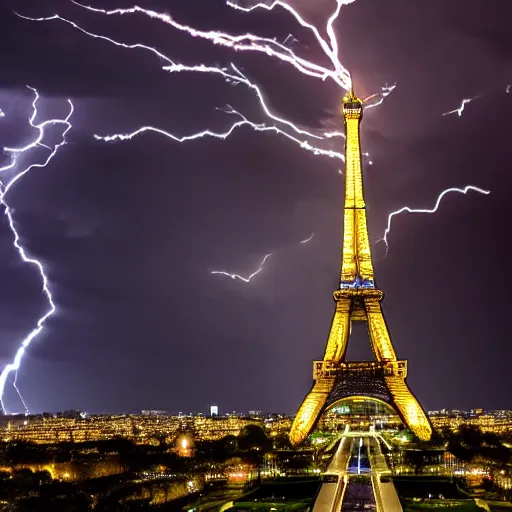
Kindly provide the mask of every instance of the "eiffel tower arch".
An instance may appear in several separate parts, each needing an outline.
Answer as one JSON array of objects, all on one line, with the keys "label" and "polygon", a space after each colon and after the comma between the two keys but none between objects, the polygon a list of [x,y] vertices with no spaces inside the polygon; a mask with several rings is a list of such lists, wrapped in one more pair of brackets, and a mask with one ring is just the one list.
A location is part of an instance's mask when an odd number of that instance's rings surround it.
[{"label": "eiffel tower arch", "polygon": [[[335,310],[323,360],[313,362],[313,385],[300,406],[290,432],[290,441],[296,445],[305,440],[322,414],[340,400],[356,396],[379,400],[391,406],[410,430],[422,440],[429,440],[432,434],[432,427],[423,409],[407,385],[407,361],[397,359],[381,306],[384,293],[376,287],[367,226],[363,186],[359,127],[363,114],[363,103],[351,90],[343,99],[342,111],[346,129],[346,156],[344,222],[340,284],[339,289],[334,292]],[[345,360],[352,322],[362,322],[366,324],[375,360],[354,362]]]}]

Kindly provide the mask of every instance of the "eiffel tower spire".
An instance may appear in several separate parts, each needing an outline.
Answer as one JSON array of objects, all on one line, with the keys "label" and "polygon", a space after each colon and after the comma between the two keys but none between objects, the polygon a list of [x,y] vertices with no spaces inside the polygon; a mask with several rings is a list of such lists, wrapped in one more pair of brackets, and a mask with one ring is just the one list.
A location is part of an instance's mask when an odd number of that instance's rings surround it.
[{"label": "eiffel tower spire", "polygon": [[[407,370],[407,361],[397,360],[381,306],[383,294],[375,285],[374,273],[369,242],[364,199],[359,126],[363,115],[363,102],[350,90],[343,99],[342,108],[346,133],[346,155],[344,222],[340,284],[339,289],[333,293],[336,306],[323,360],[314,362],[313,375],[313,387],[302,403],[293,423],[290,433],[291,443],[297,444],[305,440],[322,414],[342,400],[355,396],[386,403],[397,412],[404,423],[422,440],[430,439],[432,432],[431,425],[421,406],[409,389],[406,382]],[[345,359],[351,328],[352,321],[366,321],[375,361],[349,362]]]},{"label": "eiffel tower spire", "polygon": [[344,231],[340,287],[348,287],[361,285],[366,286],[374,286],[374,274],[369,243],[366,218],[366,210],[363,191],[359,125],[363,115],[363,103],[351,90],[343,99],[342,111],[345,123],[346,135],[346,162],[345,185],[344,220]]}]

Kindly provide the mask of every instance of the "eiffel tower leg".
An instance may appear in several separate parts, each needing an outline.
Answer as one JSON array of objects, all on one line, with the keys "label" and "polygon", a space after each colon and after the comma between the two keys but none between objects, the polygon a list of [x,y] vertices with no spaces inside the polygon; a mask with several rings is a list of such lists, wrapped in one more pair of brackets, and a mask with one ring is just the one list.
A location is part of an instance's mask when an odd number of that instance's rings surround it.
[{"label": "eiffel tower leg", "polygon": [[290,442],[294,445],[299,444],[305,440],[313,428],[318,419],[335,382],[333,378],[328,380],[318,380],[314,383],[313,387],[303,401],[294,420],[289,436]]},{"label": "eiffel tower leg", "polygon": [[[405,379],[405,370],[403,375],[398,374],[388,375],[385,376],[386,385],[396,407],[397,411],[404,422],[417,437],[422,440],[429,440],[432,434],[432,429],[428,419],[420,404],[410,390]],[[374,352],[378,361],[396,361],[396,355],[391,342],[388,329],[382,313],[381,306],[378,300],[374,299],[366,299],[365,303],[367,312],[368,326],[371,341]]]},{"label": "eiffel tower leg", "polygon": [[380,362],[384,360],[388,360],[393,361],[397,359],[390,337],[389,333],[382,311],[380,303],[378,299],[368,298],[365,301],[369,335],[372,346],[376,359]]},{"label": "eiffel tower leg", "polygon": [[324,360],[334,361],[338,362],[343,359],[344,359],[348,344],[348,340],[350,329],[350,299],[344,298],[336,299],[336,307],[332,322],[324,356]]},{"label": "eiffel tower leg", "polygon": [[394,403],[403,421],[420,440],[427,441],[432,437],[432,428],[428,419],[420,404],[410,390],[404,378],[399,376],[385,376],[386,384],[390,393],[393,398]]},{"label": "eiffel tower leg", "polygon": [[[319,377],[315,382],[312,389],[304,399],[294,420],[289,436],[291,443],[294,445],[298,444],[305,440],[315,425],[322,411],[326,401],[335,383],[335,379],[331,378]],[[338,362],[345,356],[349,334],[350,318],[350,299],[337,299],[335,313],[333,318],[330,332],[324,357],[324,361],[331,361]]]}]

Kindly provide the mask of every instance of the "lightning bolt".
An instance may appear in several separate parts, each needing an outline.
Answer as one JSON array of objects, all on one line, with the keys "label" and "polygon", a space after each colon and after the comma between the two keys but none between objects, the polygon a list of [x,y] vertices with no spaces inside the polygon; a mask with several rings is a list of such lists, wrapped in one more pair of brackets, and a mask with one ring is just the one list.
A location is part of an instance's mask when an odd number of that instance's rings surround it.
[{"label": "lightning bolt", "polygon": [[233,279],[238,279],[248,283],[250,282],[252,278],[261,273],[267,260],[274,253],[267,253],[264,257],[259,265],[258,269],[254,272],[246,277],[242,276],[238,274],[233,274],[226,271],[211,271],[211,274],[218,275],[222,275],[227,276]]},{"label": "lightning bolt", "polygon": [[[224,271],[215,270],[210,272],[211,274],[216,275],[221,275],[229,277],[235,280],[238,279],[245,282],[245,283],[249,283],[254,277],[262,272],[264,268],[266,261],[275,253],[269,253],[264,256],[257,269],[257,270],[245,277],[241,275]],[[305,244],[311,241],[316,233],[312,233],[309,237],[299,242],[301,244]]]},{"label": "lightning bolt", "polygon": [[[236,10],[249,13],[257,9],[271,11],[278,8],[287,11],[301,27],[311,33],[330,63],[327,67],[303,58],[290,48],[289,42],[294,43],[295,38],[289,36],[282,42],[248,33],[235,35],[215,30],[199,30],[176,20],[172,15],[137,6],[107,10],[72,1],[84,10],[107,16],[137,15],[147,17],[193,37],[209,41],[213,44],[239,52],[249,52],[262,53],[292,66],[302,74],[324,81],[329,80],[344,90],[352,89],[352,78],[339,59],[339,46],[333,26],[340,14],[342,6],[355,0],[336,0],[336,6],[325,25],[325,38],[316,26],[308,22],[292,7],[282,0],[275,0],[270,3],[256,3],[249,8],[228,0],[226,4]],[[161,68],[170,73],[188,72],[215,75],[232,85],[243,85],[254,93],[266,122],[254,122],[242,113],[229,106],[222,111],[235,119],[227,130],[216,132],[206,129],[193,134],[179,136],[160,128],[152,126],[142,126],[130,132],[106,135],[95,134],[95,138],[106,142],[125,141],[146,133],[153,133],[181,143],[208,137],[226,139],[236,130],[244,126],[263,132],[269,131],[286,138],[302,148],[316,155],[330,157],[344,161],[344,154],[325,146],[331,139],[345,136],[342,131],[315,132],[301,128],[292,122],[277,115],[269,108],[261,89],[233,64],[226,67],[210,66],[204,64],[190,65],[176,62],[155,48],[141,43],[129,44],[86,30],[75,22],[57,15],[39,18],[31,18],[17,14],[23,18],[34,21],[60,20],[86,35],[127,49],[149,51],[165,63]],[[365,98],[366,108],[378,106],[397,87],[393,84],[383,86],[380,92]],[[254,273],[246,277],[222,271],[211,272],[248,282],[263,270],[268,254]],[[461,116],[465,106],[476,98],[463,99],[460,107],[443,115],[456,113]],[[386,243],[392,217],[399,212],[393,212],[388,219],[389,224],[383,239]],[[433,213],[427,210],[415,210],[405,207],[399,211]]]},{"label": "lightning bolt", "polygon": [[337,6],[327,23],[326,30],[329,36],[330,44],[321,36],[317,28],[303,19],[297,11],[284,2],[277,0],[270,6],[263,4],[258,4],[250,8],[244,8],[235,3],[228,1],[227,5],[235,9],[247,12],[257,8],[263,8],[270,10],[278,6],[286,10],[292,14],[301,26],[310,30],[314,35],[322,49],[333,65],[332,70],[320,65],[297,56],[290,48],[273,39],[247,34],[235,36],[219,31],[201,31],[180,23],[173,19],[172,16],[136,6],[131,8],[107,10],[81,4],[72,0],[77,5],[91,11],[107,15],[142,14],[150,18],[159,20],[180,31],[185,32],[194,37],[208,40],[217,45],[231,48],[238,51],[251,51],[260,52],[288,63],[304,74],[324,80],[328,78],[332,79],[342,88],[348,90],[352,85],[350,74],[338,59],[338,44],[333,29],[333,23],[337,19],[343,4],[347,3],[346,0],[337,0]]},{"label": "lightning bolt", "polygon": [[389,214],[386,228],[382,237],[376,242],[384,242],[386,246],[386,256],[389,248],[388,237],[391,230],[392,218],[403,213],[413,213],[432,214],[437,212],[443,199],[447,194],[454,193],[458,193],[466,195],[469,191],[473,191],[482,194],[486,195],[490,194],[490,191],[472,185],[468,185],[463,188],[449,188],[442,191],[438,197],[434,207],[430,209],[415,209],[405,206]]},{"label": "lightning bolt", "polygon": [[315,234],[316,233],[312,233],[309,237],[301,241],[300,240],[300,244],[305,244],[311,241],[313,238]]},{"label": "lightning bolt", "polygon": [[[381,104],[387,96],[393,92],[396,87],[396,83],[388,87],[387,84],[382,87],[381,92],[372,95],[364,99],[363,101],[366,105],[365,107],[366,109],[370,108],[375,107]],[[369,102],[376,99],[378,100],[370,104]]]},{"label": "lightning bolt", "polygon": [[[110,10],[96,8],[73,1],[77,5],[86,10],[109,16],[138,14],[159,21],[193,37],[208,40],[214,44],[230,48],[236,51],[259,52],[288,63],[304,74],[323,80],[330,79],[343,89],[350,89],[352,85],[350,74],[340,61],[338,55],[338,45],[333,26],[340,13],[342,6],[352,2],[348,0],[337,0],[336,8],[329,18],[325,27],[328,39],[323,38],[317,28],[303,19],[297,11],[284,2],[277,1],[270,5],[259,3],[248,9],[232,2],[226,3],[233,8],[247,13],[258,8],[269,10],[279,7],[289,12],[301,26],[311,31],[332,65],[332,69],[301,58],[286,45],[289,35],[282,44],[275,40],[250,34],[234,35],[214,30],[204,31],[180,23],[170,15],[137,6]],[[87,35],[129,49],[143,49],[151,52],[166,62],[162,69],[171,73],[186,72],[198,72],[218,75],[232,85],[243,84],[255,93],[264,114],[270,120],[271,124],[253,122],[239,112],[229,107],[228,113],[238,116],[239,120],[233,123],[230,128],[222,132],[215,132],[204,130],[191,135],[179,136],[157,127],[144,126],[130,132],[110,135],[95,135],[95,139],[106,141],[129,140],[146,132],[153,132],[167,137],[178,142],[184,142],[205,137],[226,138],[236,129],[242,126],[248,126],[257,131],[270,131],[285,137],[306,150],[318,155],[344,160],[343,153],[311,143],[308,139],[319,141],[342,135],[341,132],[312,133],[299,127],[295,124],[274,114],[268,107],[260,88],[232,64],[227,68],[201,65],[186,65],[176,62],[156,49],[141,43],[127,44],[100,34],[92,33],[72,21],[57,15],[39,18],[32,18],[18,14],[22,18],[34,21],[60,20]],[[396,85],[390,86],[385,85],[380,93],[370,96],[381,100],[370,106],[378,105],[393,91]],[[288,129],[292,130],[296,135],[289,134]]]},{"label": "lightning bolt", "polygon": [[[4,208],[4,212],[8,220],[8,224],[14,236],[13,244],[23,261],[35,267],[41,276],[43,293],[48,301],[49,308],[38,320],[36,326],[21,342],[11,363],[7,364],[0,374],[0,405],[3,411],[7,412],[3,398],[8,377],[11,373],[15,374],[13,385],[16,390],[25,409],[28,413],[28,409],[17,386],[17,372],[27,348],[35,337],[43,330],[45,322],[56,310],[52,295],[49,286],[49,282],[43,264],[38,260],[28,255],[21,243],[20,238],[13,215],[13,210],[6,201],[6,197],[10,189],[25,175],[33,169],[46,167],[66,141],[65,136],[72,126],[70,121],[74,108],[72,102],[68,100],[70,109],[68,115],[62,119],[51,119],[38,123],[34,123],[38,114],[37,103],[40,97],[36,89],[29,87],[34,94],[34,99],[32,103],[32,113],[28,120],[31,127],[37,130],[37,135],[31,142],[24,146],[17,148],[5,147],[3,151],[10,155],[10,162],[4,166],[0,168],[0,172],[10,175],[8,179],[3,181],[0,196],[0,203]],[[43,162],[30,165],[20,172],[16,172],[19,156],[36,147],[43,147],[49,150],[49,154]],[[42,142],[47,127],[61,124],[64,128],[60,142],[51,147]]]},{"label": "lightning bolt", "polygon": [[458,117],[461,117],[466,105],[470,103],[472,101],[478,98],[479,97],[475,97],[471,98],[467,98],[462,100],[460,107],[451,111],[443,113],[442,115],[445,116],[457,113]]},{"label": "lightning bolt", "polygon": [[226,139],[238,128],[245,125],[250,127],[254,130],[260,132],[271,132],[279,134],[285,137],[301,147],[303,149],[316,155],[320,155],[345,161],[344,155],[340,152],[322,148],[310,144],[307,140],[296,137],[275,126],[269,126],[263,123],[255,123],[249,120],[242,114],[229,107],[224,112],[237,116],[240,120],[231,125],[230,128],[223,132],[215,132],[208,130],[204,130],[194,134],[180,137],[161,129],[151,126],[143,126],[130,133],[107,135],[106,136],[94,134],[95,139],[108,142],[118,140],[127,140],[146,132],[153,132],[169,138],[180,143],[205,137],[210,137],[222,139]]}]

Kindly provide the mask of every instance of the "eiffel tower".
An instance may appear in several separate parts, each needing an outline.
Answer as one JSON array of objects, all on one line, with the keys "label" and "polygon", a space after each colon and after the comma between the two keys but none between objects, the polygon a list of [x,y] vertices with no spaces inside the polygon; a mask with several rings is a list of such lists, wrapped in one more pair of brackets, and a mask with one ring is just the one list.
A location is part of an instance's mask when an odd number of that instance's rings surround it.
[{"label": "eiffel tower", "polygon": [[[359,127],[363,114],[363,103],[351,90],[343,99],[342,111],[346,130],[346,160],[343,247],[340,286],[334,293],[336,307],[323,360],[313,362],[313,387],[301,404],[290,431],[290,441],[295,445],[305,440],[322,414],[341,400],[351,397],[367,398],[386,403],[396,411],[405,425],[421,440],[429,440],[432,433],[431,425],[421,406],[410,390],[406,382],[407,370],[407,361],[397,359],[381,307],[383,292],[376,287],[368,235],[363,188]],[[353,321],[366,322],[375,361],[351,362],[346,361],[346,352]]]}]

